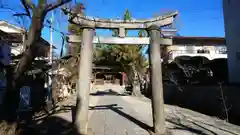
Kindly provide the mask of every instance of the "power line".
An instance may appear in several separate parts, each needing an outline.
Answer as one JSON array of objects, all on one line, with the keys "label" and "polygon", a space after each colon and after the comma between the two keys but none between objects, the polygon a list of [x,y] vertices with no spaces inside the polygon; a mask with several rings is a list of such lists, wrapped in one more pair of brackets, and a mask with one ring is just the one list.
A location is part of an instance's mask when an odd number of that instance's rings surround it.
[{"label": "power line", "polygon": [[44,24],[44,26],[51,29],[52,27],[53,31],[54,31],[64,35],[68,35],[68,33],[64,32],[61,31],[56,29],[56,28],[49,26],[51,25]]}]

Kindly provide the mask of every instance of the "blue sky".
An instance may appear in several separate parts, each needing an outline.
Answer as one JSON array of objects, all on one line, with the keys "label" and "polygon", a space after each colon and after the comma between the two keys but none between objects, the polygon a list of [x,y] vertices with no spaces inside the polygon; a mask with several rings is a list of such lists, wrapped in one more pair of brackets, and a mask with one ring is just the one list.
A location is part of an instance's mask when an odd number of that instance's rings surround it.
[{"label": "blue sky", "polygon": [[[122,17],[123,13],[127,8],[131,12],[133,17],[137,19],[138,18],[144,19],[145,18],[150,18],[161,13],[175,10],[179,11],[179,15],[176,21],[176,26],[179,31],[180,35],[185,36],[217,36],[224,37],[224,25],[222,11],[222,0],[140,0],[80,0],[85,4],[86,10],[86,15],[104,18],[113,18]],[[67,19],[64,15],[60,15],[60,11],[56,9],[55,14],[55,20],[54,27],[58,31],[66,33],[67,31]],[[54,43],[58,49],[58,53],[61,46],[61,37],[59,32],[54,32]],[[14,21],[9,13],[3,11],[0,17],[1,20],[6,20],[14,24]],[[43,38],[49,41],[50,37],[50,30],[46,26],[43,30]],[[99,30],[97,32],[98,35],[110,36],[112,32],[105,30],[103,31]],[[6,3],[12,5],[17,5],[21,6],[17,0],[14,0]],[[48,13],[48,18],[52,14]],[[135,33],[133,32],[131,35]]]}]

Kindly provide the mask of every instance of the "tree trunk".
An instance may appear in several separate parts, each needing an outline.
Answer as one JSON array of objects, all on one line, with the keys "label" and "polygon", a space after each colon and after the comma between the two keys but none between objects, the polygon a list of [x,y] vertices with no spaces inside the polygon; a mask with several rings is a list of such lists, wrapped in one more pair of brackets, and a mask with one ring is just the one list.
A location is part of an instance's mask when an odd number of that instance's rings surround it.
[{"label": "tree trunk", "polygon": [[34,12],[33,10],[33,15],[31,24],[29,32],[27,34],[26,46],[26,50],[23,55],[19,62],[18,66],[15,71],[14,78],[14,80],[18,80],[20,76],[22,76],[25,71],[28,70],[37,54],[36,51],[37,53],[39,48],[40,50],[40,47],[38,43],[40,41],[41,35],[41,31],[43,27],[44,17],[45,19],[46,13],[43,11],[45,10],[37,9]]},{"label": "tree trunk", "polygon": [[133,88],[132,93],[132,95],[137,96],[142,96],[141,89],[140,81],[139,80],[138,73],[136,69],[135,65],[132,66],[132,73],[133,77],[132,81],[133,79],[132,84]]},{"label": "tree trunk", "polygon": [[13,73],[12,76],[11,82],[8,83],[7,89],[4,101],[5,109],[6,113],[6,117],[11,119],[15,119],[14,115],[17,108],[18,108],[19,96],[19,89],[21,86],[21,79],[24,75],[24,71],[25,73],[31,66],[32,62],[36,56],[38,49],[40,49],[39,43],[38,45],[37,42],[39,42],[41,37],[41,31],[43,27],[44,17],[45,19],[46,13],[41,9],[35,9],[33,12],[32,20],[31,24],[30,29],[27,35],[26,45],[26,49],[18,64]]}]

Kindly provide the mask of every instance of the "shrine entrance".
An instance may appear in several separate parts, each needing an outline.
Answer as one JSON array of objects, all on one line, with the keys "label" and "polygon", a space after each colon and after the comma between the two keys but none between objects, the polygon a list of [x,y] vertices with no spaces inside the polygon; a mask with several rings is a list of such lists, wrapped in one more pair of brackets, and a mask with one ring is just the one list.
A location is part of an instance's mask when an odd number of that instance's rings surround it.
[{"label": "shrine entrance", "polygon": [[[125,21],[123,20],[109,20],[92,17],[88,17],[66,10],[66,12],[69,16],[69,22],[80,25],[79,27],[83,28],[83,33],[81,38],[75,35],[69,35],[69,42],[81,43],[81,58],[79,68],[79,75],[77,93],[77,108],[75,125],[77,128],[80,134],[87,134],[89,99],[90,84],[92,73],[93,44],[93,43],[108,44],[136,45],[144,44],[142,45],[150,44],[149,54],[150,68],[151,73],[150,76],[153,99],[152,97],[153,127],[155,134],[165,134],[165,121],[164,110],[163,93],[161,63],[160,45],[172,45],[172,39],[166,39],[161,37],[161,32],[160,28],[164,26],[171,25],[178,13],[178,12],[169,13],[169,14],[150,19],[144,20]],[[119,37],[94,37],[95,29],[119,29]],[[125,37],[125,30],[138,30],[142,29],[147,30],[149,37]]]},{"label": "shrine entrance", "polygon": [[95,62],[92,68],[92,81],[93,85],[102,85],[109,84],[123,86],[125,85],[126,77],[124,72],[120,64],[116,64],[116,63],[109,65],[103,64],[101,63],[102,61],[98,62]]},{"label": "shrine entrance", "polygon": [[122,82],[123,78],[122,80],[122,75],[121,73],[113,72],[98,72],[100,73],[96,73],[95,76],[95,80],[94,84],[97,85],[111,84],[116,85],[120,85],[124,84]]}]

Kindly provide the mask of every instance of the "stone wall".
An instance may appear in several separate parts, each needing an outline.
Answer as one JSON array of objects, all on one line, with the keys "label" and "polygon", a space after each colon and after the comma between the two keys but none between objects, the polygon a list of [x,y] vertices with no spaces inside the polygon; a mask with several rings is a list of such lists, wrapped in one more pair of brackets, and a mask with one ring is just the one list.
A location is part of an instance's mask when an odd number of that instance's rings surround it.
[{"label": "stone wall", "polygon": [[[182,85],[181,90],[175,86],[169,85],[164,85],[164,99],[166,104],[176,105],[181,107],[186,108],[206,114],[211,116],[215,116],[220,118],[225,119],[224,108],[222,100],[220,99],[221,95],[220,87],[218,86],[183,86]],[[224,97],[225,96],[227,100],[227,105],[230,109],[228,113],[229,113],[229,121],[232,123],[240,125],[240,120],[239,122],[240,116],[240,97],[239,99],[240,93],[240,86],[223,86]]]},{"label": "stone wall", "polygon": [[[182,87],[182,91],[181,91],[177,88],[173,86],[165,86],[164,93],[165,103],[175,105],[193,110],[209,115],[214,116],[225,119],[224,109],[223,102],[220,98],[221,98],[221,93],[220,86],[186,86]],[[240,120],[240,102],[239,104],[240,87],[238,86],[223,86],[222,90],[223,90],[227,105],[230,110],[229,111],[229,121],[232,123],[240,125],[239,118]]]}]

